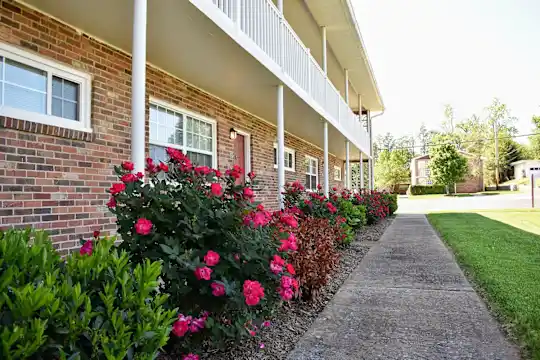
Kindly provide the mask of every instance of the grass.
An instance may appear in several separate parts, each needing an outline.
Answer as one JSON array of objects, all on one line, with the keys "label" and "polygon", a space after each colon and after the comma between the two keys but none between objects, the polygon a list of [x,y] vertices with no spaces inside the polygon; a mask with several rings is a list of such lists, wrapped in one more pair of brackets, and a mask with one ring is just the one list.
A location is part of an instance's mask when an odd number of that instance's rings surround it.
[{"label": "grass", "polygon": [[468,274],[484,296],[490,306],[511,333],[533,359],[540,360],[540,212],[534,211],[504,210],[475,212],[473,213],[433,213],[428,215],[429,220],[452,250],[461,266]]},{"label": "grass", "polygon": [[454,197],[458,197],[456,198],[462,197],[483,196],[502,195],[511,194],[515,194],[519,191],[499,190],[498,191],[494,191],[474,193],[460,193],[451,195],[439,194],[416,195],[409,196],[408,199],[435,199],[445,197],[453,198]]}]

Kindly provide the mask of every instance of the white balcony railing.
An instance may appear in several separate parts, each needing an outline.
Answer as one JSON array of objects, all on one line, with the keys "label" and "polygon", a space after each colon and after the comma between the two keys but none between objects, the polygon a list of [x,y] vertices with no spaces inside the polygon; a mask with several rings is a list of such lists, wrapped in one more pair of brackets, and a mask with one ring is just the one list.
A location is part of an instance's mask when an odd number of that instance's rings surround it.
[{"label": "white balcony railing", "polygon": [[[369,135],[362,126],[358,117],[352,111],[337,89],[327,77],[310,52],[296,34],[271,0],[210,0],[213,4],[266,54],[295,83],[326,113],[326,118],[343,130],[345,135],[353,140],[365,153],[369,154],[370,150]],[[283,41],[283,58],[281,54],[281,41]],[[281,33],[281,26],[283,26],[283,37]]]}]

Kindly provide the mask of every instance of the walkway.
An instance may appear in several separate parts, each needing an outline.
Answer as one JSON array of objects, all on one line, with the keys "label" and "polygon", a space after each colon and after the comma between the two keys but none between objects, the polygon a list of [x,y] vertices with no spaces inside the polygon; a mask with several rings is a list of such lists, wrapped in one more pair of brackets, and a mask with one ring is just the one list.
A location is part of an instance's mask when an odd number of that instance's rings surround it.
[{"label": "walkway", "polygon": [[359,359],[491,359],[511,360],[519,359],[518,352],[504,337],[483,303],[471,287],[451,255],[427,221],[424,215],[399,215],[380,240],[373,247],[289,356],[289,360],[314,359],[328,359],[332,360]]}]

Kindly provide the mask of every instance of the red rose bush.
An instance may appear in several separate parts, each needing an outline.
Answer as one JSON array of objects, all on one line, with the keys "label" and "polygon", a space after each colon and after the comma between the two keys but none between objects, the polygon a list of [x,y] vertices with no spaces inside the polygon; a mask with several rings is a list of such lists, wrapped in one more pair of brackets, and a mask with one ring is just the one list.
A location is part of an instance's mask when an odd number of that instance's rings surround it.
[{"label": "red rose bush", "polygon": [[[132,176],[133,166],[127,162],[115,168],[120,182],[111,186],[108,206],[117,217],[118,231],[122,238],[121,249],[128,251],[133,262],[140,263],[150,260],[163,262],[163,271],[159,291],[169,295],[168,307],[179,309],[178,319],[173,325],[172,334],[184,357],[196,354],[201,344],[223,345],[230,339],[256,335],[266,317],[282,302],[292,300],[299,292],[299,285],[294,276],[295,269],[290,260],[297,247],[294,231],[298,226],[297,215],[292,211],[271,213],[255,201],[254,191],[255,175],[251,173],[245,178],[238,166],[228,169],[223,176],[220,171],[203,166],[196,167],[182,152],[170,148],[166,150],[170,160],[166,163],[157,163],[148,158],[146,164],[146,179],[138,175]],[[83,253],[92,251],[86,248]]]}]

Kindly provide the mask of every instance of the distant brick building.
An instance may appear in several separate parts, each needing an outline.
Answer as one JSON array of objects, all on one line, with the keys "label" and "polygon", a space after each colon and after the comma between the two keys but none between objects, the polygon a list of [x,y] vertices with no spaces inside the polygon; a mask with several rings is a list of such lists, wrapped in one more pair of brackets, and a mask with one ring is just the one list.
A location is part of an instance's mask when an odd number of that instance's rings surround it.
[{"label": "distant brick building", "polygon": [[[468,159],[469,173],[466,177],[465,181],[458,183],[456,189],[458,193],[469,193],[480,192],[484,190],[483,169],[483,160],[475,158],[470,154],[462,151],[459,153]],[[416,157],[411,160],[411,185],[432,185],[433,181],[430,177],[430,171],[429,166],[430,156],[426,154]]]}]

